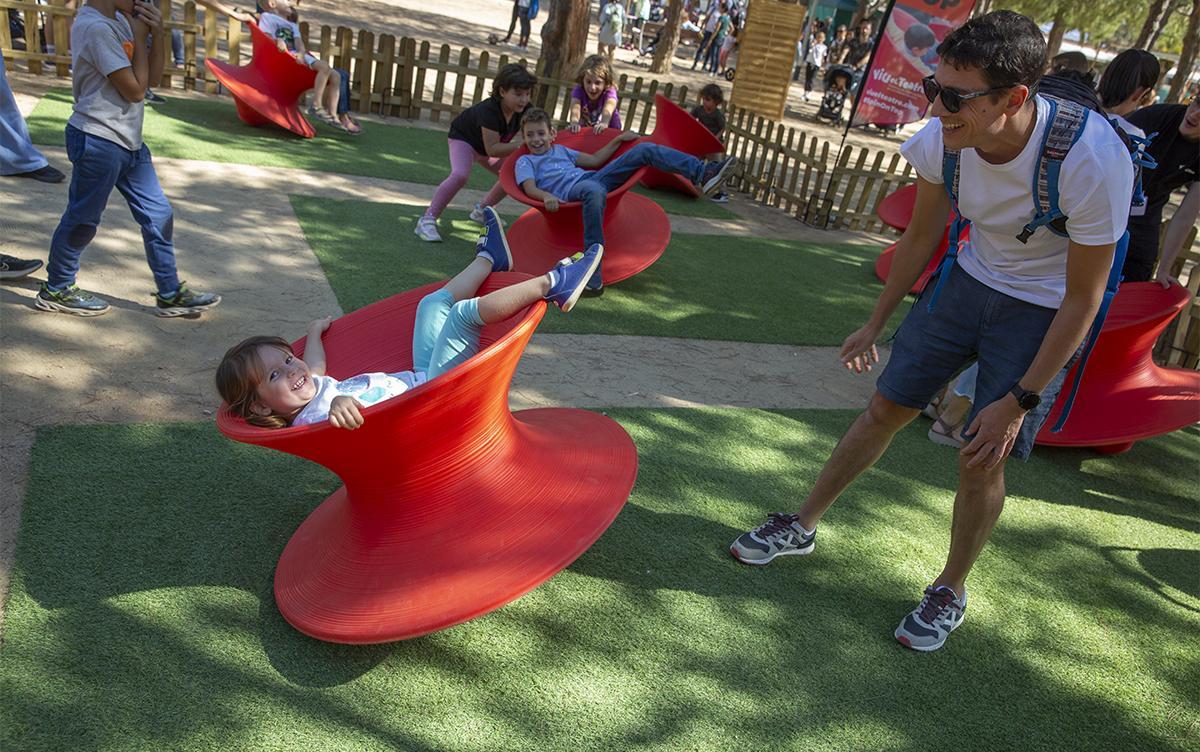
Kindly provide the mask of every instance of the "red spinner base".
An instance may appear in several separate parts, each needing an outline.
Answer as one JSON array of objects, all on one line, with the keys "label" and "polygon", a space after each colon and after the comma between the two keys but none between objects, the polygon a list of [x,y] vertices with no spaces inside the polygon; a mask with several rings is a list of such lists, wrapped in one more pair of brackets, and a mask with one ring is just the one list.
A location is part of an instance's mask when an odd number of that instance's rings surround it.
[{"label": "red spinner base", "polygon": [[[660,206],[648,198],[628,192],[648,168],[642,167],[620,186],[608,194],[604,218],[605,253],[602,263],[602,276],[606,286],[629,278],[653,264],[668,246],[671,231],[668,217]],[[515,182],[515,162],[529,151],[523,145],[503,163],[499,180],[509,196],[532,207],[507,229],[507,235],[514,258],[514,270],[535,275],[545,273],[559,260],[583,250],[582,204],[578,202],[561,202],[558,212],[549,212],[542,201],[529,197]],[[620,131],[609,129],[597,135],[587,129],[577,134],[561,133],[555,142],[578,151],[593,153],[619,135]],[[633,141],[622,145],[613,157],[622,154],[637,142]]]},{"label": "red spinner base", "polygon": [[300,112],[297,103],[302,94],[313,87],[316,73],[295,60],[289,53],[281,51],[271,39],[254,24],[249,23],[253,47],[251,63],[240,67],[210,58],[205,59],[205,64],[217,79],[231,94],[235,100],[239,118],[248,125],[259,126],[273,123],[302,137],[311,138],[316,135],[315,129]]},{"label": "red spinner base", "polygon": [[[351,432],[324,424],[272,430],[252,427],[222,408],[217,423],[221,431],[237,441],[269,447],[315,461],[337,474],[346,485],[329,496],[300,526],[281,554],[275,577],[275,596],[282,615],[299,631],[322,640],[345,643],[379,643],[415,637],[457,624],[495,609],[528,592],[574,561],[609,527],[630,494],[637,472],[636,447],[621,426],[598,412],[557,408],[509,412],[508,389],[519,358],[546,309],[541,301],[518,316],[484,329],[483,350],[469,361],[426,384],[363,411],[365,425]],[[418,300],[441,285],[436,283],[376,303],[337,319],[323,338],[331,377],[340,378],[371,371],[392,372],[411,368],[411,330]],[[509,273],[490,276],[481,293],[526,277]]]},{"label": "red spinner base", "polygon": [[[1061,432],[1052,434],[1050,429],[1058,419],[1065,395],[1061,396],[1036,439],[1038,444],[1064,446],[1088,446],[1104,453],[1116,453],[1128,450],[1137,440],[1170,432],[1200,421],[1200,373],[1194,370],[1162,367],[1153,362],[1151,354],[1155,342],[1167,325],[1188,304],[1189,292],[1177,284],[1165,289],[1155,282],[1123,283],[1113,301],[1100,335],[1087,363],[1074,406]],[[1062,391],[1067,391],[1075,375],[1073,368]]]}]

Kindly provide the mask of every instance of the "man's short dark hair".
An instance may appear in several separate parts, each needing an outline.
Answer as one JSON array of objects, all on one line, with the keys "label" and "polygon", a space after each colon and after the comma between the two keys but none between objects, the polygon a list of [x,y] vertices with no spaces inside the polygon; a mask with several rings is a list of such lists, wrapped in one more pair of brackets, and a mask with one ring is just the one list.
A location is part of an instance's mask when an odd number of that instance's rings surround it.
[{"label": "man's short dark hair", "polygon": [[520,126],[523,131],[526,126],[530,124],[541,123],[546,123],[548,127],[552,126],[552,121],[549,114],[543,108],[530,107],[523,114],[520,122]]},{"label": "man's short dark hair", "polygon": [[522,65],[517,63],[513,63],[505,66],[499,71],[494,82],[492,93],[493,97],[500,97],[503,90],[531,91],[537,83],[537,78]]},{"label": "man's short dark hair", "polygon": [[1046,66],[1046,44],[1041,31],[1030,18],[1012,11],[1000,10],[973,18],[947,35],[936,51],[943,61],[957,68],[972,67],[980,69],[985,80],[990,87],[1014,86],[1020,84],[1032,87],[1041,76]]}]

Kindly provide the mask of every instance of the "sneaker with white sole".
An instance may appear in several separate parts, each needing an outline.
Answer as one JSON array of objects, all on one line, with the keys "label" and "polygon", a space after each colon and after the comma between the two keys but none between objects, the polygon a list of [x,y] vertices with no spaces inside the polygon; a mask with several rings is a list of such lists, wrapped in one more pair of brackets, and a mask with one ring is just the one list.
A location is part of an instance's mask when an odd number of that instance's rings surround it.
[{"label": "sneaker with white sole", "polygon": [[737,165],[737,157],[729,156],[722,160],[706,162],[701,179],[696,185],[697,189],[705,196],[709,196],[718,191],[725,180],[731,176],[733,170]]},{"label": "sneaker with white sole", "polygon": [[492,272],[510,271],[513,267],[513,260],[510,247],[504,232],[504,226],[496,211],[491,207],[484,207],[481,212],[483,216],[484,232],[479,237],[476,244],[477,254],[486,257],[492,261]]},{"label": "sneaker with white sole", "polygon": [[47,311],[55,311],[83,317],[89,317],[101,315],[110,311],[110,306],[106,301],[80,289],[77,285],[73,284],[60,290],[53,290],[46,283],[42,283],[39,291],[35,298],[35,306],[39,309]]},{"label": "sneaker with white sole", "polygon": [[550,272],[552,286],[544,299],[557,305],[564,313],[571,310],[582,293],[586,284],[599,266],[603,253],[603,245],[593,244],[581,256],[562,259]]},{"label": "sneaker with white sole", "polygon": [[26,260],[4,254],[0,254],[0,279],[14,279],[24,277],[41,268],[44,263],[40,260]]},{"label": "sneaker with white sole", "polygon": [[469,214],[469,219],[478,224],[486,224],[486,217],[485,210],[492,207],[484,207],[480,204],[476,204]]},{"label": "sneaker with white sole", "polygon": [[927,587],[921,603],[901,621],[894,634],[896,639],[905,646],[918,651],[927,652],[935,651],[943,645],[949,634],[963,622],[967,605],[967,595],[965,590],[960,598],[951,587],[943,586]]},{"label": "sneaker with white sole", "polygon": [[183,283],[173,295],[165,296],[155,293],[156,307],[155,312],[158,317],[172,317],[197,315],[214,308],[219,305],[222,299],[220,295],[209,293],[192,291]]},{"label": "sneaker with white sole", "polygon": [[437,220],[433,217],[428,215],[424,215],[417,221],[414,231],[417,236],[422,240],[428,242],[442,242],[442,238],[437,227]]},{"label": "sneaker with white sole", "polygon": [[770,514],[767,522],[737,538],[730,547],[730,554],[743,563],[753,565],[766,565],[779,555],[806,555],[812,552],[815,546],[815,531],[806,531],[800,524],[797,516],[775,512]]}]

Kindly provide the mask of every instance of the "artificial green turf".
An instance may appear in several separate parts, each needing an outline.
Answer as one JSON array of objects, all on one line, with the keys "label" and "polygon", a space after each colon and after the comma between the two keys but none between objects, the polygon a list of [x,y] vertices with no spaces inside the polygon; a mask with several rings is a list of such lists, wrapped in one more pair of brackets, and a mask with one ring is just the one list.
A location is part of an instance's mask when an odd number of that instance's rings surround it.
[{"label": "artificial green turf", "polygon": [[1164,750],[1194,749],[1200,694],[1195,636],[1200,625],[1200,520],[1194,483],[1199,433],[1193,429],[1139,443],[1125,456],[1040,449],[1028,465],[1012,464],[1007,508],[972,577],[968,619],[938,654],[917,654],[897,646],[890,633],[943,563],[955,478],[954,453],[928,444],[919,425],[900,433],[886,457],[829,512],[813,555],[752,569],[733,562],[725,546],[769,510],[792,508],[852,416],[846,411],[615,410],[639,447],[639,477],[632,498],[605,535],[571,567],[522,599],[469,623],[409,642],[357,647],[322,644],[292,631],[271,600],[273,565],[292,531],[338,482],[306,461],[225,441],[210,424],[58,427],[40,430],[34,447],[0,661],[0,748],[8,750],[665,750]]},{"label": "artificial green turf", "polygon": [[[670,336],[733,341],[838,346],[846,336],[868,319],[881,287],[872,270],[878,247],[832,243],[819,245],[780,240],[675,233],[664,255],[650,269],[607,289],[602,297],[583,300],[570,315],[547,314],[540,326],[540,331]],[[292,196],[291,202],[301,226],[344,310],[352,310],[400,291],[452,276],[472,257],[479,227],[468,221],[464,212],[448,211],[442,217],[443,244],[424,243],[411,232],[423,209],[413,206]],[[892,322],[896,325],[907,308],[903,305]]]},{"label": "artificial green turf", "polygon": [[[276,127],[251,128],[238,120],[232,100],[173,98],[167,92],[168,102],[146,107],[143,137],[157,156],[274,167],[287,167],[437,185],[450,173],[445,130],[368,123],[360,135],[354,136],[316,121],[317,139],[303,139]],[[66,90],[52,90],[40,101],[27,121],[33,142],[58,146],[64,145],[64,128],[72,110],[72,94]],[[734,218],[735,214],[707,199],[689,199],[674,193],[637,189],[663,206],[668,213],[711,218]],[[486,191],[496,182],[492,174],[481,168],[473,168],[467,186]]]}]

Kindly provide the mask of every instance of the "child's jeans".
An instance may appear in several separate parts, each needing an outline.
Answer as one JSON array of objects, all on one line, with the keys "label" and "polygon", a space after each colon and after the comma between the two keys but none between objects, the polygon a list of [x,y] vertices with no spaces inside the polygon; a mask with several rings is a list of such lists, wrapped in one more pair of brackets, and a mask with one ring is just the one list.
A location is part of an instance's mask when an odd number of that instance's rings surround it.
[{"label": "child's jeans", "polygon": [[337,68],[333,69],[340,75],[340,94],[336,114],[339,116],[348,112],[350,108],[350,88],[349,73],[346,69]]},{"label": "child's jeans", "polygon": [[643,142],[638,144],[628,151],[594,172],[586,173],[570,190],[567,201],[581,201],[584,225],[584,248],[604,243],[603,220],[608,192],[619,187],[637,170],[643,166],[648,165],[669,173],[680,174],[696,183],[700,182],[704,169],[704,161],[668,147]]},{"label": "child's jeans", "polygon": [[52,238],[47,271],[47,285],[54,290],[60,290],[74,283],[79,268],[81,254],[94,237],[113,187],[125,197],[133,217],[141,227],[147,261],[153,273],[159,294],[168,297],[178,291],[180,284],[177,276],[173,243],[173,213],[156,175],[147,146],[143,144],[138,151],[130,151],[109,140],[88,134],[68,124],[66,128],[66,152],[74,167],[69,190],[68,205]]},{"label": "child's jeans", "polygon": [[0,57],[0,175],[12,175],[35,171],[48,165],[48,160],[32,145],[27,128],[7,79],[3,57]]},{"label": "child's jeans", "polygon": [[455,302],[453,296],[443,288],[425,296],[418,305],[414,326],[412,351],[414,371],[424,371],[430,380],[462,363],[480,351],[480,334],[483,324],[478,312],[478,298]]}]

